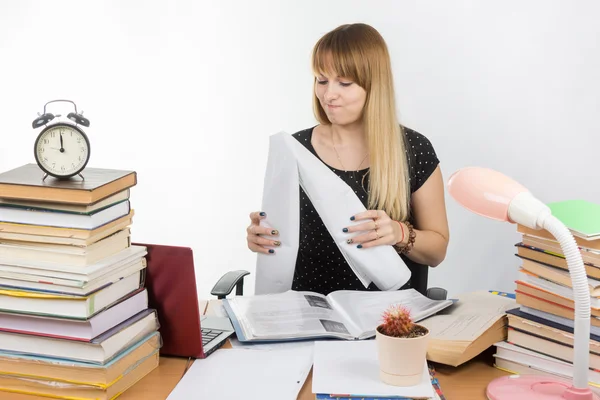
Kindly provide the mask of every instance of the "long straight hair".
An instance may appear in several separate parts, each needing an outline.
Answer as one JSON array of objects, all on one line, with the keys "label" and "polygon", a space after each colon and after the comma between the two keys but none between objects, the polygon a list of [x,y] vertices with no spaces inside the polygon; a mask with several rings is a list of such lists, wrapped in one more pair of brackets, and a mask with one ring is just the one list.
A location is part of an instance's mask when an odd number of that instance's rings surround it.
[{"label": "long straight hair", "polygon": [[[366,91],[366,101],[362,116],[370,157],[369,208],[383,210],[394,220],[405,221],[410,217],[410,189],[405,137],[397,118],[394,88],[390,57],[386,44],[379,32],[369,25],[358,23],[342,25],[326,34],[315,44],[312,56],[312,67],[315,74],[333,72],[340,76],[353,81]],[[313,111],[319,123],[323,125],[331,125],[315,93],[313,97]]]}]

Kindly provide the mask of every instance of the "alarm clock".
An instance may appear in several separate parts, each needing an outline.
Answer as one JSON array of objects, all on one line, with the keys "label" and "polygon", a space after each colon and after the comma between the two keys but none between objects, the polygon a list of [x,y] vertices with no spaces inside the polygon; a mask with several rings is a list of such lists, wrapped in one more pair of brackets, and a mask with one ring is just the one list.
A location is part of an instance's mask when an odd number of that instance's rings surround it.
[{"label": "alarm clock", "polygon": [[[45,172],[43,180],[49,175],[62,180],[71,178],[78,174],[84,180],[82,173],[90,158],[90,141],[81,126],[89,127],[90,121],[78,112],[75,103],[69,100],[52,100],[44,105],[44,110],[41,116],[38,112],[38,117],[31,123],[34,129],[44,125],[44,129],[38,135],[34,143],[34,154],[36,162],[41,170]],[[59,121],[47,124],[61,115],[55,115],[46,112],[46,106],[52,102],[72,102],[75,111],[67,115],[68,121]]]}]

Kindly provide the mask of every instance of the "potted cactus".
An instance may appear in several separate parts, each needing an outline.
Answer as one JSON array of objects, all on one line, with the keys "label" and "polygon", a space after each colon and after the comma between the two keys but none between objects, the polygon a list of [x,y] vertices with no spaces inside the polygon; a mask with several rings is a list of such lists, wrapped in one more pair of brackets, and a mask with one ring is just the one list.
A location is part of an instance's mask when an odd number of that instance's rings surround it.
[{"label": "potted cactus", "polygon": [[429,337],[429,330],[423,326],[413,322],[409,309],[401,305],[392,305],[383,312],[381,324],[376,328],[376,338],[381,380],[385,383],[396,386],[412,386],[417,384],[421,381],[426,361],[427,346]]}]

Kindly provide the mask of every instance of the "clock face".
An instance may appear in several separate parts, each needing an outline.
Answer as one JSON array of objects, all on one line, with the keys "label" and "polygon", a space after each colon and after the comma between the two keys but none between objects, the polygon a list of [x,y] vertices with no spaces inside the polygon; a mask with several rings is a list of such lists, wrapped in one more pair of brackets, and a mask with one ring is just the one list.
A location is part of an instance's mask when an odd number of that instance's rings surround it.
[{"label": "clock face", "polygon": [[57,124],[59,125],[49,126],[39,134],[35,144],[35,156],[39,166],[46,172],[51,175],[58,177],[67,177],[75,175],[84,169],[89,159],[90,151],[89,141],[84,133],[77,127],[66,124]]}]

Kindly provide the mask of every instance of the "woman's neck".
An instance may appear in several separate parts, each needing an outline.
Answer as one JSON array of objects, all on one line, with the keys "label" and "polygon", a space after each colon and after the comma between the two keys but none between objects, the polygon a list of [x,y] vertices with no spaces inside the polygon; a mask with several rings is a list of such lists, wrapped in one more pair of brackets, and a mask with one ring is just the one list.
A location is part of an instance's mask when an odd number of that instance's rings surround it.
[{"label": "woman's neck", "polygon": [[354,124],[342,126],[333,124],[330,127],[331,138],[334,144],[339,147],[364,148],[368,147],[366,137],[362,123],[354,123]]}]

